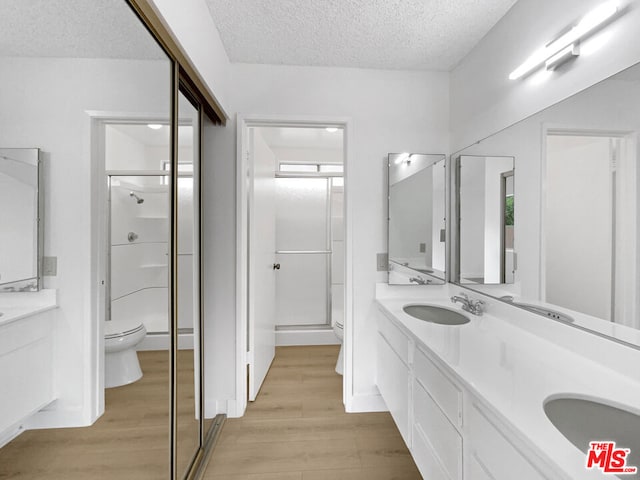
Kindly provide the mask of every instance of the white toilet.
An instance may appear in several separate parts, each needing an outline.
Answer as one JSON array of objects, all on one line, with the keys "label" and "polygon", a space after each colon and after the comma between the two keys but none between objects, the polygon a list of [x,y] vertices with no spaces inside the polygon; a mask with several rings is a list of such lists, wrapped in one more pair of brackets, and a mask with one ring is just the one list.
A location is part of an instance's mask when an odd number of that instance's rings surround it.
[{"label": "white toilet", "polygon": [[344,332],[344,328],[342,323],[335,321],[333,328],[334,332],[341,342],[341,344],[338,359],[336,365],[335,370],[338,374],[343,375],[344,367],[343,363],[344,363],[343,355],[344,345],[343,347]]},{"label": "white toilet", "polygon": [[143,340],[146,335],[146,330],[143,324],[138,320],[129,319],[125,320],[113,320],[105,322],[105,387],[108,388],[129,384],[138,380],[142,377],[142,373],[136,351],[136,346]]}]

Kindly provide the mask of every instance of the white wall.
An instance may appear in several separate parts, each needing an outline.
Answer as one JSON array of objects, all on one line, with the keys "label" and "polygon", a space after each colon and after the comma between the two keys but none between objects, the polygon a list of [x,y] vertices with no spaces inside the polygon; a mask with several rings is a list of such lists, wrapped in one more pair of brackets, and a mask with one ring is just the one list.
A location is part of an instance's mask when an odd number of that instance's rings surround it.
[{"label": "white wall", "polygon": [[485,212],[483,207],[485,203],[485,187],[484,183],[486,162],[485,158],[480,156],[462,156],[460,172],[460,275],[466,280],[484,277],[484,240]]},{"label": "white wall", "polygon": [[53,407],[57,413],[51,417],[51,426],[89,424],[97,408],[90,395],[98,376],[96,323],[98,307],[95,303],[98,287],[95,271],[98,252],[93,249],[92,227],[98,219],[99,200],[91,189],[92,158],[89,110],[138,113],[149,112],[166,115],[169,105],[169,69],[167,63],[152,61],[133,61],[41,58],[3,58],[2,88],[0,92],[0,107],[4,114],[0,126],[0,145],[16,147],[40,147],[44,156],[45,228],[45,255],[58,257],[57,277],[45,277],[45,288],[59,288],[59,307],[56,311],[55,382],[59,400]]},{"label": "white wall", "polygon": [[[253,65],[232,65],[233,92],[230,112],[300,116],[351,117],[352,127],[349,139],[350,157],[347,164],[347,196],[353,207],[353,264],[348,267],[353,270],[354,368],[353,392],[346,392],[354,408],[379,398],[375,382],[375,282],[386,281],[386,272],[376,272],[376,253],[386,251],[385,193],[386,189],[386,161],[388,152],[401,151],[446,152],[448,144],[448,74],[437,73]],[[231,179],[235,162],[236,132],[232,121],[227,129],[218,131],[214,140],[220,169]],[[228,207],[218,227],[233,232],[235,193],[227,184],[218,194],[218,202],[223,201]],[[224,318],[229,322],[225,329],[226,339],[235,330],[234,319]],[[220,381],[228,385],[234,380],[230,371]],[[231,356],[224,360],[227,365],[233,364],[235,359]],[[205,208],[211,208],[210,199],[205,199]]]},{"label": "white wall", "polygon": [[546,200],[544,205],[545,237],[545,301],[606,320],[611,320],[612,286],[612,230],[613,226],[612,185],[610,139],[605,137],[549,136],[547,140]]},{"label": "white wall", "polygon": [[192,62],[209,87],[222,108],[226,109],[230,99],[232,85],[229,78],[230,70],[229,60],[212,17],[205,0],[151,0],[169,28],[174,34]]},{"label": "white wall", "polygon": [[289,162],[296,163],[323,163],[342,164],[343,160],[343,154],[342,149],[329,149],[293,148],[271,147],[279,162],[285,163]]},{"label": "white wall", "polygon": [[621,15],[589,40],[581,43],[581,56],[565,68],[558,70],[541,84],[537,75],[515,81],[509,80],[507,76],[539,47],[554,39],[568,27],[572,26],[591,9],[600,4],[603,0],[518,0],[510,10],[451,73],[451,151],[456,151],[478,140],[567,97],[619,71],[640,61],[640,44],[637,40],[638,25],[640,21],[640,9],[638,0],[622,0],[627,7]]}]

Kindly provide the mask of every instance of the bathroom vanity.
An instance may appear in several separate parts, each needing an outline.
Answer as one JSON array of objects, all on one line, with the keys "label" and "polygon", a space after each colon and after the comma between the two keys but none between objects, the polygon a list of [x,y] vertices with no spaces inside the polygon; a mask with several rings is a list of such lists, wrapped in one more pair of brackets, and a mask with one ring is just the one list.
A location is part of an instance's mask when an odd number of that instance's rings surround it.
[{"label": "bathroom vanity", "polygon": [[[432,286],[410,289],[380,284],[378,288],[377,385],[423,477],[430,480],[498,480],[585,479],[610,478],[599,471],[585,469],[586,455],[577,448],[554,426],[545,413],[545,405],[557,398],[592,399],[630,411],[634,420],[639,418],[640,374],[627,366],[640,361],[640,352],[572,328],[559,322],[553,322],[491,298],[472,295],[485,301],[485,312],[482,316],[471,315],[452,303],[449,298],[460,293],[461,288],[454,285]],[[415,318],[404,312],[403,306],[426,304],[465,315],[470,322],[460,325],[439,324]],[[608,360],[597,362],[587,356],[596,349],[607,352]],[[639,451],[627,463],[634,466]],[[619,363],[626,366],[613,369]],[[625,478],[639,478],[630,474]]]},{"label": "bathroom vanity", "polygon": [[23,430],[23,422],[55,399],[53,363],[53,351],[54,345],[53,332],[56,303],[56,290],[42,290],[38,292],[3,293],[0,297],[0,370],[0,383],[2,390],[0,397],[0,447]]}]

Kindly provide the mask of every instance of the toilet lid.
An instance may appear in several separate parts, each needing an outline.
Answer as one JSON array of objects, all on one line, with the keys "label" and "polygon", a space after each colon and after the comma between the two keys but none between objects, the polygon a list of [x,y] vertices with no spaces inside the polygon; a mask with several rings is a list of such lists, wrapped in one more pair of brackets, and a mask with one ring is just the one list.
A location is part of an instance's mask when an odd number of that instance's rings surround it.
[{"label": "toilet lid", "polygon": [[112,338],[130,334],[137,332],[144,328],[144,325],[139,320],[133,319],[113,319],[110,321],[105,321],[105,338]]}]

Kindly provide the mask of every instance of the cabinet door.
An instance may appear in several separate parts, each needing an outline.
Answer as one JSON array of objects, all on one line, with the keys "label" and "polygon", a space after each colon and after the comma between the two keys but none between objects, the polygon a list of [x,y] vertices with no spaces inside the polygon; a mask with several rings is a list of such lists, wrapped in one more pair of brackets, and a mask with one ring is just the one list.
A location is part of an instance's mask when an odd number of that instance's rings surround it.
[{"label": "cabinet door", "polygon": [[377,359],[377,384],[381,394],[406,444],[410,447],[409,432],[409,368],[392,349],[386,340],[382,335],[378,334]]},{"label": "cabinet door", "polygon": [[[489,478],[496,480],[512,480],[516,477],[520,480],[542,480],[546,478],[504,435],[500,430],[499,423],[492,416],[481,411],[476,404],[472,406],[468,420],[470,447],[471,456],[475,456],[480,463],[485,467],[485,473],[489,474]],[[473,467],[470,461],[467,467],[469,469]],[[471,473],[467,471],[469,478],[473,478]]]}]

